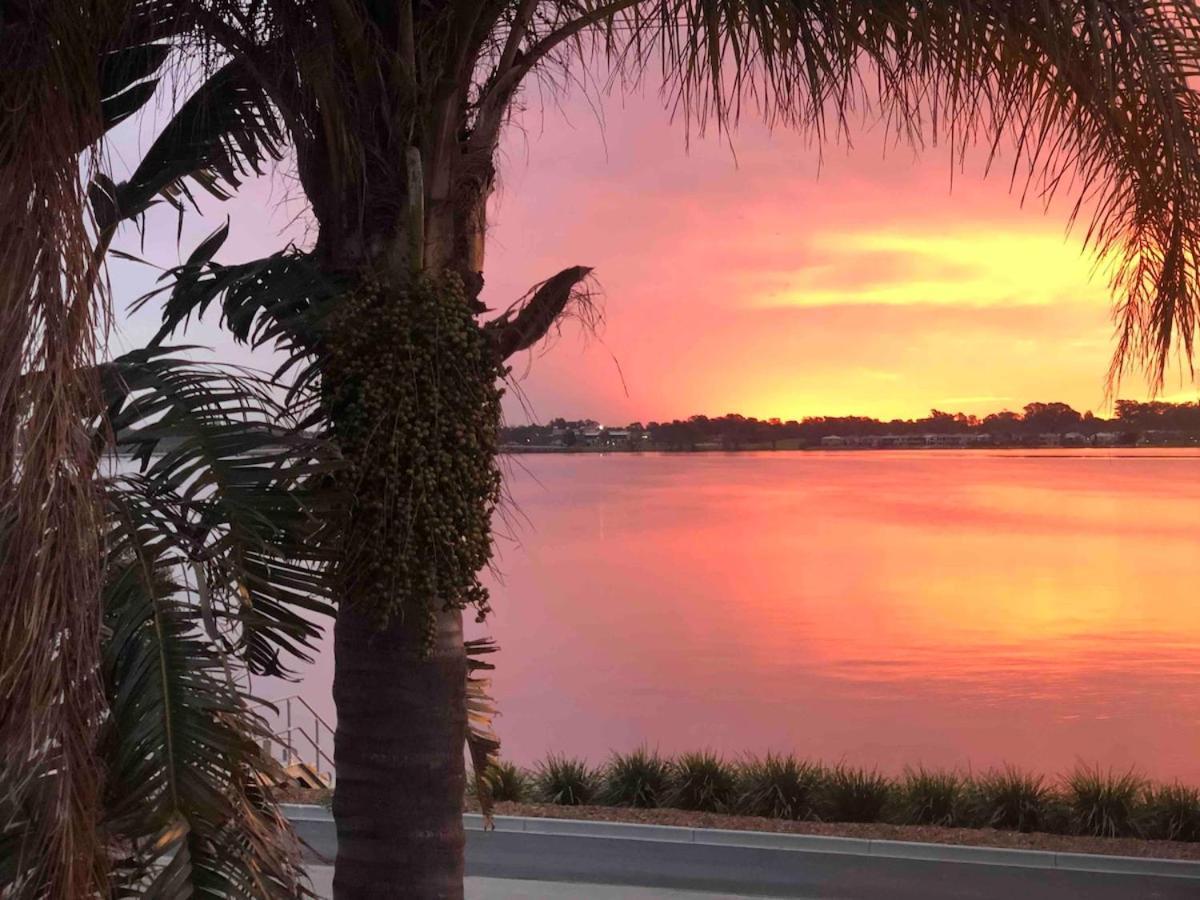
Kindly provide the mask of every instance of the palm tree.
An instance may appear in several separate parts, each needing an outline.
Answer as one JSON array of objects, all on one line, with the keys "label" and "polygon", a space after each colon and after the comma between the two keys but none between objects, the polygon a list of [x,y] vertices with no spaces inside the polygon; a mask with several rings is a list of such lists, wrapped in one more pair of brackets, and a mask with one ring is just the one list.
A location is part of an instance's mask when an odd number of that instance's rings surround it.
[{"label": "palm tree", "polygon": [[[318,399],[295,417],[336,444],[346,464],[336,477],[347,525],[333,542],[338,857],[334,891],[340,896],[461,897],[463,746],[467,720],[462,612],[488,610],[477,574],[490,555],[489,517],[499,497],[495,439],[504,360],[536,343],[571,306],[587,302],[588,266],[568,266],[495,315],[481,304],[488,198],[495,184],[499,138],[524,85],[587,68],[607,73],[615,89],[652,79],[691,129],[732,128],[744,109],[824,141],[850,127],[850,112],[868,107],[914,143],[947,139],[960,154],[972,143],[1014,147],[1013,183],[1046,199],[1068,192],[1071,218],[1086,210],[1085,242],[1114,262],[1118,339],[1112,377],[1143,361],[1156,384],[1175,351],[1190,359],[1196,319],[1200,188],[1200,113],[1191,83],[1200,59],[1200,14],[1191,3],[1097,0],[1051,3],[989,0],[396,0],[154,0],[87,7],[32,2],[3,5],[5,59],[21,61],[22,78],[2,81],[0,245],[6,247],[0,314],[17,329],[0,381],[0,411],[11,434],[28,422],[75,422],[95,345],[75,321],[95,309],[94,246],[161,196],[181,206],[194,185],[224,197],[246,173],[287,148],[318,229],[316,244],[234,267],[214,263],[225,229],[197,248],[166,290],[161,341],[215,304],[234,335],[255,345],[273,343],[288,355],[283,377]],[[76,184],[78,152],[101,141],[108,120],[137,113],[167,53],[205,73],[130,178],[116,184],[93,166],[90,232]],[[98,635],[55,598],[96,595],[100,570],[55,570],[33,583],[28,608],[55,612],[32,622],[42,642],[59,635],[78,684],[88,683]],[[67,425],[51,427],[15,483],[18,499],[54,484],[79,511],[95,506],[86,484],[56,466],[73,453]],[[12,411],[21,372],[49,345],[64,348],[46,371],[77,386],[19,419]],[[39,511],[30,545],[8,553],[14,560],[61,559],[70,551],[39,536],[62,533]],[[101,702],[92,686],[52,726],[73,745]],[[76,808],[94,808],[98,787],[82,777],[62,781]],[[9,629],[0,648],[5,661],[22,636]],[[95,529],[78,526],[70,540],[86,544]],[[41,259],[57,276],[29,278]],[[69,124],[42,134],[47,117]]]},{"label": "palm tree", "polygon": [[[99,273],[117,221],[87,227],[81,169],[94,175],[94,203],[108,186],[89,150],[105,132],[147,102],[181,23],[168,9],[49,6],[0,9],[0,28],[11,68],[0,81],[6,109],[0,127],[0,235],[5,248],[0,283],[4,346],[0,375],[0,607],[0,891],[5,897],[176,896],[309,897],[297,847],[269,789],[282,774],[261,745],[266,726],[247,696],[245,675],[287,673],[288,656],[306,660],[320,629],[307,617],[331,613],[323,532],[312,516],[325,512],[319,483],[336,465],[325,447],[303,432],[260,377],[191,364],[160,347],[96,365],[105,284]],[[187,173],[200,180],[219,157],[178,139],[177,146],[194,151]],[[142,196],[170,195],[171,160],[158,160],[160,181]]]},{"label": "palm tree", "polygon": [[[300,612],[328,613],[323,533],[320,483],[336,466],[322,445],[289,426],[290,417],[255,375],[192,364],[165,349],[127,354],[94,370],[103,407],[78,432],[90,437],[83,459],[99,499],[101,552],[99,664],[95,674],[104,693],[105,713],[95,719],[92,752],[104,780],[90,827],[100,846],[89,877],[106,880],[119,895],[172,896],[207,892],[218,896],[295,898],[308,895],[296,843],[268,790],[282,774],[261,743],[268,733],[245,692],[245,674],[284,673],[288,656],[306,659],[319,629]],[[0,880],[7,896],[91,896],[94,892],[45,839],[60,828],[63,746],[6,735],[7,758],[0,796]],[[0,546],[7,548],[23,520],[9,508],[0,525]],[[54,669],[56,642],[43,655],[26,656],[25,663],[43,672]],[[36,396],[41,377],[24,394]]]}]

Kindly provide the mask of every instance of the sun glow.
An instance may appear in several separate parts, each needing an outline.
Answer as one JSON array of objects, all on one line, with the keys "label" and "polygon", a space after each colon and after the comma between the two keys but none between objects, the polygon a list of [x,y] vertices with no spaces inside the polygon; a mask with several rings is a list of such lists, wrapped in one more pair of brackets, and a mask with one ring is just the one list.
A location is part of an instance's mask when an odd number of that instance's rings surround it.
[{"label": "sun glow", "polygon": [[1111,264],[1098,263],[1076,237],[1048,228],[1043,230],[1007,231],[984,229],[947,234],[917,233],[896,231],[842,232],[814,236],[809,247],[818,261],[798,269],[789,285],[776,293],[758,299],[760,306],[824,306],[840,304],[902,305],[926,304],[974,307],[1036,305],[1090,299],[1106,303]]}]

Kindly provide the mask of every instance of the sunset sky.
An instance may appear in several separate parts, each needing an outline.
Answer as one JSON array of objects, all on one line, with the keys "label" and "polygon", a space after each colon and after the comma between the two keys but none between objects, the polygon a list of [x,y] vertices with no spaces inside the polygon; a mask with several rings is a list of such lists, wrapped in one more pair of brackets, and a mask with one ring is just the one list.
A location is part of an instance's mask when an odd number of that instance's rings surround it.
[{"label": "sunset sky", "polygon": [[[762,417],[853,413],[883,417],[924,415],[931,409],[983,413],[1036,400],[1062,400],[1082,409],[1101,410],[1113,336],[1106,280],[1080,248],[1081,227],[1067,236],[1065,197],[1045,213],[1036,197],[1022,207],[1002,165],[985,181],[982,154],[956,171],[943,148],[928,148],[918,159],[909,146],[891,146],[877,128],[859,127],[853,144],[826,147],[823,157],[801,137],[744,121],[730,141],[714,137],[689,142],[655,96],[597,99],[578,94],[543,108],[534,102],[505,141],[501,188],[494,203],[483,301],[502,309],[537,282],[572,264],[593,265],[607,321],[599,338],[587,338],[571,323],[549,350],[515,361],[525,405],[510,397],[509,421],[588,416],[609,423],[735,412]],[[304,239],[303,209],[281,170],[274,180],[254,183],[232,204],[205,203],[208,222],[189,222],[183,253],[228,213],[234,229],[221,259],[234,262]],[[174,216],[152,218],[144,255],[162,263],[176,259]],[[113,280],[119,307],[153,280],[145,269],[117,262]],[[215,345],[220,354],[267,367],[270,359],[231,350],[212,321],[189,331],[188,342]],[[145,313],[123,319],[116,349],[144,340],[154,322]],[[1166,380],[1166,399],[1196,399],[1196,387],[1174,371]],[[127,164],[148,132],[124,135],[119,155]],[[1141,380],[1130,379],[1120,394],[1144,398]],[[124,248],[139,250],[133,234]]]}]

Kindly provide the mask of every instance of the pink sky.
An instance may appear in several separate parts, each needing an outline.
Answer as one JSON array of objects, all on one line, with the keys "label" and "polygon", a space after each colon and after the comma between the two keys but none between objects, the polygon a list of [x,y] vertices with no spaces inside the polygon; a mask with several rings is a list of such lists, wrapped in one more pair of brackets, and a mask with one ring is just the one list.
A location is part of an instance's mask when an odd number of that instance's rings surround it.
[{"label": "pink sky", "polygon": [[[1112,338],[1106,282],[1081,252],[1080,230],[1066,236],[1064,199],[1045,214],[1036,200],[1021,208],[1002,167],[985,181],[979,159],[954,176],[945,150],[933,147],[918,160],[906,145],[887,150],[878,129],[858,128],[854,148],[827,147],[820,166],[816,150],[795,134],[767,131],[747,119],[729,142],[713,137],[686,144],[682,127],[671,123],[655,97],[608,98],[602,103],[603,127],[589,99],[576,94],[543,111],[535,105],[508,134],[490,232],[484,301],[502,308],[535,283],[572,264],[592,265],[604,298],[606,326],[599,340],[587,340],[573,324],[549,350],[515,362],[522,390],[536,419],[589,416],[608,423],[736,412],[763,417],[858,413],[883,417],[923,415],[931,408],[979,413],[1039,400],[1063,400],[1081,409],[1101,409]],[[189,222],[183,252],[229,212],[234,232],[222,257],[227,261],[265,253],[303,235],[281,185],[261,181],[231,204],[206,203],[207,222]],[[154,218],[145,253],[160,262],[176,259],[173,217]],[[113,271],[119,301],[147,285],[147,275],[120,263]],[[188,335],[246,363],[245,351],[232,351],[210,321]],[[144,315],[126,319],[117,347],[143,339],[152,322]],[[1173,372],[1163,394],[1169,399],[1196,399],[1196,387]],[[1122,396],[1146,396],[1137,379],[1126,384]],[[526,417],[515,399],[507,411],[512,422]],[[124,141],[130,159],[136,136]]]}]

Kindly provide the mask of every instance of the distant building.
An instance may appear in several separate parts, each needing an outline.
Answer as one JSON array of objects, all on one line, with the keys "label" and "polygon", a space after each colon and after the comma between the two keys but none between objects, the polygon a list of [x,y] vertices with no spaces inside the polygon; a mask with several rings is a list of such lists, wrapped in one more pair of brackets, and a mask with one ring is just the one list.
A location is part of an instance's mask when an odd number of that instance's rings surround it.
[{"label": "distant building", "polygon": [[589,426],[582,429],[578,435],[578,444],[581,446],[597,446],[601,441],[604,430],[602,426]]},{"label": "distant building", "polygon": [[924,435],[925,445],[931,447],[961,447],[965,445],[965,441],[966,435],[960,434],[939,434],[928,434]]},{"label": "distant building", "polygon": [[631,437],[631,432],[626,429],[605,429],[603,437],[606,443],[610,444],[625,443],[629,441]]}]

